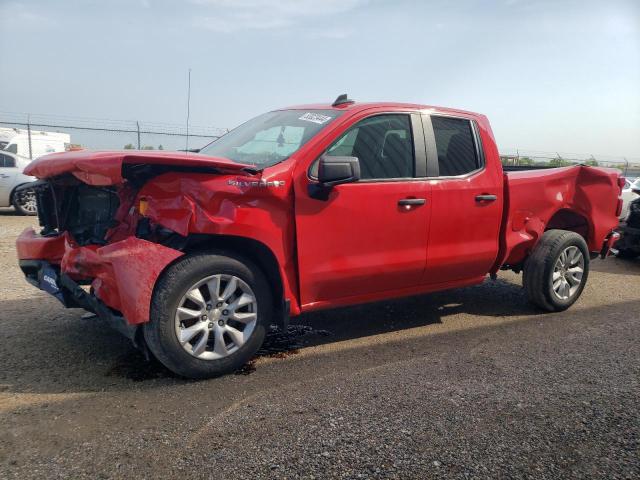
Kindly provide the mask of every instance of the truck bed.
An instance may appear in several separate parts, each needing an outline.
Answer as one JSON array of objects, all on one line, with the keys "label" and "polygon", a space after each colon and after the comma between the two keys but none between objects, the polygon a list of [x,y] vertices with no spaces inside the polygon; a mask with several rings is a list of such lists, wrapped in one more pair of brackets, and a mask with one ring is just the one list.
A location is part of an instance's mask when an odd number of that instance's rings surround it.
[{"label": "truck bed", "polygon": [[558,168],[564,168],[566,167],[561,167],[545,165],[503,165],[502,168],[504,172],[513,172],[533,170],[542,170]]},{"label": "truck bed", "polygon": [[516,265],[522,262],[531,248],[546,229],[558,228],[557,224],[577,231],[586,237],[590,252],[599,252],[602,247],[602,242],[606,235],[617,226],[616,208],[618,204],[617,187],[619,172],[614,169],[576,165],[574,166],[549,168],[519,167],[510,171],[509,167],[504,167],[504,193],[505,203],[501,236],[500,266]]}]

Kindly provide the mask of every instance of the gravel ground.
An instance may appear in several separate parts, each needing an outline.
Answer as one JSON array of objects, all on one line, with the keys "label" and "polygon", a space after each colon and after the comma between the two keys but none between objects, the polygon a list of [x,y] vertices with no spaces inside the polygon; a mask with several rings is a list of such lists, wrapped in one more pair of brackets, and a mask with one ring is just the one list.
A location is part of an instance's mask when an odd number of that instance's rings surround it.
[{"label": "gravel ground", "polygon": [[83,319],[80,310],[66,310],[24,281],[15,263],[14,236],[35,220],[0,211],[1,318],[0,371],[0,478],[260,478],[640,478],[640,345],[637,338],[640,315],[640,263],[613,259],[593,261],[590,280],[580,301],[564,314],[541,314],[526,304],[518,276],[510,273],[476,287],[408,299],[306,315],[297,319],[286,334],[272,333],[259,357],[239,374],[200,382],[180,380],[155,363],[146,363],[128,342],[93,319]]}]

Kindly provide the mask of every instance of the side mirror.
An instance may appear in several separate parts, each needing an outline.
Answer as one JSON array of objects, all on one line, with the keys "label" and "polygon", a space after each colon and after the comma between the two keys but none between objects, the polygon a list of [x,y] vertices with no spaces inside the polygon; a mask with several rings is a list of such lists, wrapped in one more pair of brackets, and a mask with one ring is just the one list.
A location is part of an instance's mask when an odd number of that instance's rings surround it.
[{"label": "side mirror", "polygon": [[360,179],[360,167],[358,157],[342,156],[323,156],[319,159],[318,174],[318,181],[324,187],[330,187],[341,184],[355,182]]}]

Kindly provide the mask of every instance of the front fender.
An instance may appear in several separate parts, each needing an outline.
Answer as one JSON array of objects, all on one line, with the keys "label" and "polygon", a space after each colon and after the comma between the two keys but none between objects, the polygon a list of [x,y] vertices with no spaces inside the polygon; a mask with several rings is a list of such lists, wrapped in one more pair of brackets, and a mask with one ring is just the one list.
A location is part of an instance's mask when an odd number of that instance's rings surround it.
[{"label": "front fender", "polygon": [[216,176],[191,173],[166,173],[147,182],[137,195],[138,201],[144,200],[144,214],[152,224],[160,225],[184,236],[192,234],[219,235],[227,237],[241,237],[258,241],[269,249],[277,260],[285,299],[291,301],[291,315],[299,314],[297,278],[294,247],[295,231],[295,220],[289,176],[284,167],[282,172],[275,167],[275,171],[259,179],[231,176]]}]

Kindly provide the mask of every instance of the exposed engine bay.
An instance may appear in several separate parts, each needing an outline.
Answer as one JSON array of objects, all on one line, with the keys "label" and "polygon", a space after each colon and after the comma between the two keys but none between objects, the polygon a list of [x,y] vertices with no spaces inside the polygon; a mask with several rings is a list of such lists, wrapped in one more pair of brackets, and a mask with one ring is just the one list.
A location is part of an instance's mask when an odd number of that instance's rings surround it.
[{"label": "exposed engine bay", "polygon": [[87,185],[71,177],[54,182],[41,181],[34,185],[36,190],[39,222],[43,229],[41,233],[44,237],[55,236],[65,231],[69,233],[78,245],[82,246],[90,244],[103,245],[107,243],[105,238],[109,229],[117,225],[114,217],[120,205],[120,201],[114,186],[100,187]]}]

